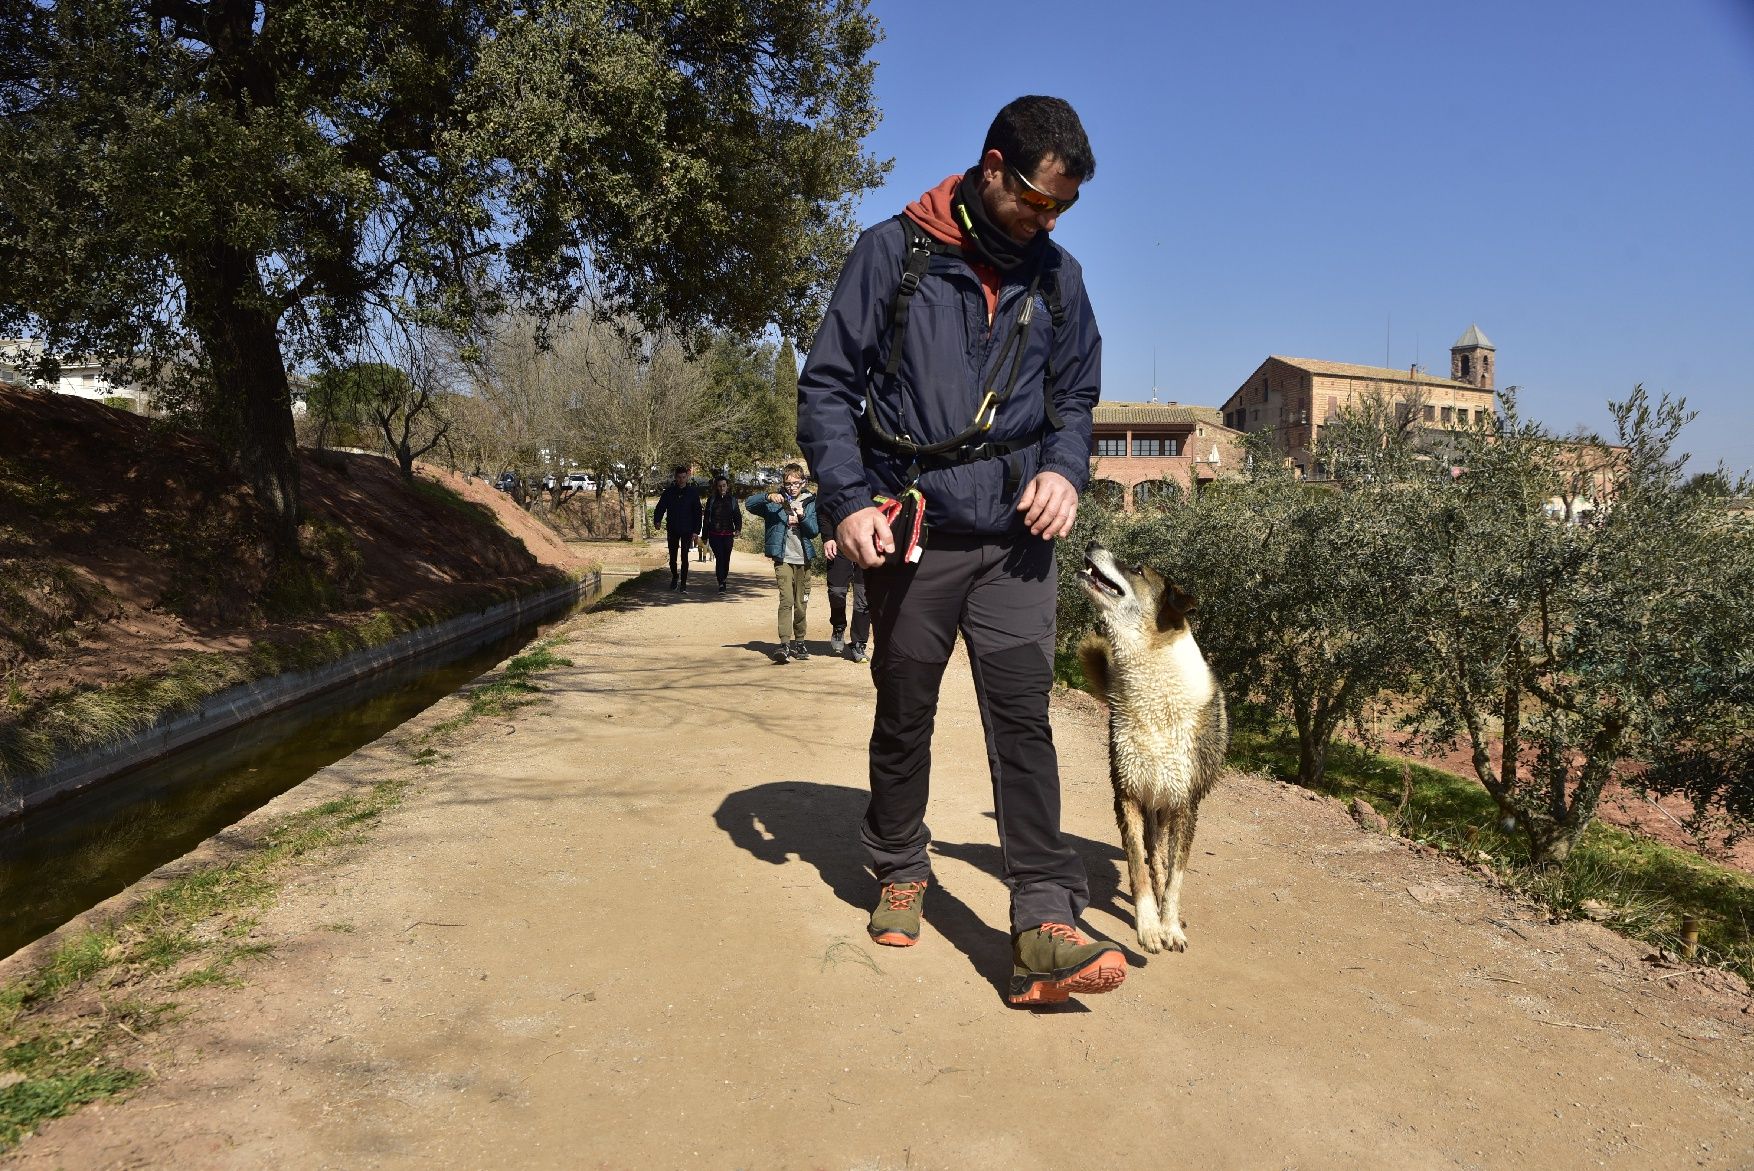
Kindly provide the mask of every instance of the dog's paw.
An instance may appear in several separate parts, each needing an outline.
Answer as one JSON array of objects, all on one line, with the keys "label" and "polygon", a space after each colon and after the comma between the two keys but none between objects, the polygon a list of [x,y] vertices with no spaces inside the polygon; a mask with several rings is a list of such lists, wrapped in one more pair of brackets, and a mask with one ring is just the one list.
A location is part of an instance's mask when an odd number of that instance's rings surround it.
[{"label": "dog's paw", "polygon": [[1166,947],[1170,950],[1177,952],[1185,952],[1188,948],[1188,940],[1179,922],[1168,922],[1161,925],[1160,932]]},{"label": "dog's paw", "polygon": [[1168,933],[1158,924],[1150,921],[1142,921],[1137,924],[1136,934],[1140,946],[1145,952],[1154,954],[1162,951],[1169,943]]}]

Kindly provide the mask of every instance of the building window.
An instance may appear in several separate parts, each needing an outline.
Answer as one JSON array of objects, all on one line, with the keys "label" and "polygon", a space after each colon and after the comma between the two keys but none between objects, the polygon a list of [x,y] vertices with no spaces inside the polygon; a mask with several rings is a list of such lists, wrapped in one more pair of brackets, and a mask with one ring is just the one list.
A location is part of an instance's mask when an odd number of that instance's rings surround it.
[{"label": "building window", "polygon": [[1139,437],[1135,436],[1132,441],[1132,455],[1138,457],[1157,456],[1161,454],[1161,441],[1154,437]]},{"label": "building window", "polygon": [[1180,440],[1171,438],[1163,441],[1164,450],[1163,454],[1169,456],[1180,456]]},{"label": "building window", "polygon": [[1134,486],[1132,490],[1134,507],[1139,508],[1167,504],[1171,498],[1171,490],[1163,480],[1145,481]]},{"label": "building window", "polygon": [[1444,406],[1441,410],[1441,422],[1445,425],[1449,425],[1452,421],[1453,409],[1449,406]]},{"label": "building window", "polygon": [[1435,420],[1435,412],[1436,408],[1433,405],[1427,404],[1423,406],[1423,422],[1430,423]]},{"label": "building window", "polygon": [[1464,427],[1469,426],[1469,410],[1466,408],[1456,408],[1456,421],[1459,426]]},{"label": "building window", "polygon": [[1330,395],[1327,399],[1327,418],[1332,419],[1336,417],[1338,413],[1338,403],[1337,396]]},{"label": "building window", "polygon": [[1124,457],[1126,453],[1126,439],[1122,437],[1098,437],[1096,441],[1096,456]]},{"label": "building window", "polygon": [[1459,355],[1460,361],[1460,375],[1463,380],[1467,379],[1471,377],[1471,357],[1467,354]]}]

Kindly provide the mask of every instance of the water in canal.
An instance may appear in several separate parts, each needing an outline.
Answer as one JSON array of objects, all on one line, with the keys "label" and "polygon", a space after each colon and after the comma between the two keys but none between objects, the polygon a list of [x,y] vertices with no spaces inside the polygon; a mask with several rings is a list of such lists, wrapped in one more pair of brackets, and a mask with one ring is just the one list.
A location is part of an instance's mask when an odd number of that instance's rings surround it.
[{"label": "water in canal", "polygon": [[515,653],[559,618],[549,619],[445,662],[445,648],[249,723],[100,784],[92,790],[0,827],[0,957],[7,956],[191,848],[315,773],[379,737]]}]

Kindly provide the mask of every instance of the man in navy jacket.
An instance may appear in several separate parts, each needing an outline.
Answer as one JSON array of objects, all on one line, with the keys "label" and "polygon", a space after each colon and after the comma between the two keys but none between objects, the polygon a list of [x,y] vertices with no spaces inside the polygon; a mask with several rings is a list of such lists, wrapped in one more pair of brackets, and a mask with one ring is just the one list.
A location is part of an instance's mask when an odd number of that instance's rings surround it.
[{"label": "man in navy jacket", "polygon": [[690,552],[702,529],[703,509],[701,495],[690,480],[688,467],[678,464],[673,470],[673,481],[660,495],[654,510],[653,527],[664,526],[666,530],[671,578],[670,589],[686,591]]},{"label": "man in navy jacket", "polygon": [[[1048,235],[1094,172],[1094,156],[1077,115],[1064,100],[1031,95],[1008,104],[993,121],[976,166],[949,177],[894,218],[863,232],[843,270],[799,381],[799,439],[819,484],[818,517],[843,554],[864,568],[877,645],[872,667],[877,699],[869,762],[871,801],[860,833],[882,888],[868,929],[876,942],[907,947],[917,942],[930,865],[925,821],[932,731],[941,679],[959,629],[967,644],[987,745],[1014,940],[1013,1004],[1053,1002],[1117,987],[1127,970],[1117,945],[1090,939],[1076,927],[1089,895],[1083,863],[1061,834],[1059,778],[1048,715],[1055,641],[1055,540],[1070,533],[1088,473],[1091,411],[1100,394],[1100,338],[1077,262]],[[872,498],[901,496],[911,485],[923,492],[928,536],[915,563]]]}]

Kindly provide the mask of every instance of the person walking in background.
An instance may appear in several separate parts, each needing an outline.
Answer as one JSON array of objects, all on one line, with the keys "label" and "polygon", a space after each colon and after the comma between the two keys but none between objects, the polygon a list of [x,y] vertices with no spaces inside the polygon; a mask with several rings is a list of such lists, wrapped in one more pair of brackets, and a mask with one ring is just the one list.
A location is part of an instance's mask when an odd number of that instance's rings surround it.
[{"label": "person walking in background", "polygon": [[667,538],[671,579],[669,589],[686,591],[691,550],[701,530],[703,514],[701,496],[690,480],[688,467],[678,464],[673,470],[673,481],[660,495],[653,514],[653,528],[664,525]]},{"label": "person walking in background", "polygon": [[834,654],[841,655],[849,646],[844,639],[847,629],[847,598],[850,586],[853,597],[853,609],[850,644],[852,661],[856,663],[868,662],[867,643],[871,626],[867,600],[864,572],[850,557],[840,555],[837,541],[830,535],[823,540],[823,550],[827,563],[827,581],[830,609],[831,629],[830,648]]},{"label": "person walking in background", "polygon": [[773,560],[779,593],[778,616],[779,649],[773,654],[777,663],[810,658],[804,642],[810,569],[813,553],[811,540],[819,535],[815,498],[804,490],[804,470],[794,463],[785,465],[781,492],[755,493],[746,500],[746,510],[765,522],[764,551]]},{"label": "person walking in background", "polygon": [[732,549],[736,538],[741,532],[743,524],[743,509],[739,500],[732,495],[728,477],[721,473],[715,477],[704,507],[703,529],[715,560],[715,573],[719,592],[725,593]]},{"label": "person walking in background", "polygon": [[[1007,104],[993,120],[975,163],[861,235],[843,268],[799,380],[799,441],[820,483],[821,507],[841,555],[864,567],[876,640],[872,674],[877,693],[869,757],[871,800],[860,832],[881,888],[867,931],[881,945],[917,943],[931,862],[925,820],[931,768],[930,744],[942,677],[959,632],[966,645],[987,744],[1005,883],[1010,891],[1014,969],[1006,997],[1013,1004],[1051,1003],[1120,986],[1127,971],[1118,945],[1088,937],[1076,922],[1090,900],[1085,866],[1060,827],[1061,791],[1048,705],[1053,677],[1057,576],[1054,541],[1070,533],[1089,470],[1092,410],[1100,396],[1100,336],[1078,262],[1049,236],[1095,171],[1094,155],[1076,111],[1062,99],[1032,94]],[[929,530],[920,549],[898,522],[917,513],[922,497]],[[895,531],[874,494],[902,502]]]}]

